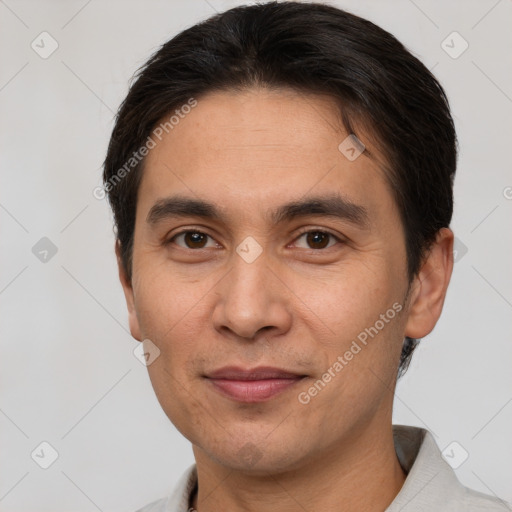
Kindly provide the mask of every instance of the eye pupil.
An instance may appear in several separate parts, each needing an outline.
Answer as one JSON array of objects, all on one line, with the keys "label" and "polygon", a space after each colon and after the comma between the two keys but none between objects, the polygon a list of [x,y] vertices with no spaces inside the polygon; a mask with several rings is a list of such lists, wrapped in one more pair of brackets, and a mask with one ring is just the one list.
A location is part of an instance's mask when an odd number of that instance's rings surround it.
[{"label": "eye pupil", "polygon": [[[185,241],[188,247],[193,248],[202,248],[203,246],[202,244],[205,240],[205,235],[201,233],[195,232],[189,232],[184,235]],[[191,243],[188,242],[191,241]]]},{"label": "eye pupil", "polygon": [[[328,245],[329,241],[329,234],[320,232],[318,231],[313,231],[307,234],[307,241],[309,245],[313,245],[315,249],[319,249],[324,248]],[[317,244],[320,243],[320,247],[314,245]],[[326,243],[321,243],[323,238],[323,241]]]}]

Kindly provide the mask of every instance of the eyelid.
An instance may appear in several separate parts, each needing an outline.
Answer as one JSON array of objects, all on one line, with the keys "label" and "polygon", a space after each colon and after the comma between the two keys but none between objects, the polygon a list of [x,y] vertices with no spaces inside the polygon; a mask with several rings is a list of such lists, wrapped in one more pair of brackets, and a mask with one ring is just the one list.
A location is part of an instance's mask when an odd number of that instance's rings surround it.
[{"label": "eyelid", "polygon": [[296,236],[296,238],[306,233],[315,232],[319,232],[328,234],[332,236],[340,241],[343,241],[343,238],[338,234],[334,232],[327,228],[316,226],[317,227],[313,226],[314,227],[307,226],[309,227],[301,228],[301,229]]}]

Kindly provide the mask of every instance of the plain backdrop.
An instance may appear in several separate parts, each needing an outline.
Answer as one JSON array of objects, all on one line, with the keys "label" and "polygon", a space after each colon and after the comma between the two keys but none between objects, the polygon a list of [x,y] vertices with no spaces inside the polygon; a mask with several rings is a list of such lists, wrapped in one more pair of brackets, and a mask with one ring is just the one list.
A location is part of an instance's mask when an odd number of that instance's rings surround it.
[{"label": "plain backdrop", "polygon": [[[113,251],[112,217],[105,200],[97,200],[91,191],[101,183],[101,168],[113,123],[113,115],[127,92],[130,77],[160,45],[186,27],[242,2],[217,0],[149,1],[44,1],[0,0],[0,180],[0,308],[1,312],[0,351],[0,512],[131,511],[168,493],[193,459],[190,443],[179,434],[158,405],[145,368],[133,354],[137,343],[131,338]],[[434,332],[422,341],[407,375],[400,382],[396,392],[394,422],[430,428],[440,447],[467,459],[455,470],[463,484],[512,501],[512,290],[511,251],[512,175],[510,165],[512,134],[512,4],[511,0],[447,1],[410,0],[382,1],[342,0],[330,3],[370,19],[395,35],[436,74],[448,93],[461,145],[455,188],[455,211],[452,225],[457,238],[457,260],[443,315]],[[58,456],[48,469],[40,467]]]}]

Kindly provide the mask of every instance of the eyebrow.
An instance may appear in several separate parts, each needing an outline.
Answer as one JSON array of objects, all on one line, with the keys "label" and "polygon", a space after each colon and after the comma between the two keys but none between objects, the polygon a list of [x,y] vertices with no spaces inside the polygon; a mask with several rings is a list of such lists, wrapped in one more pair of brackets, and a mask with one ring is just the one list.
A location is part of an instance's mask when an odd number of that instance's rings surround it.
[{"label": "eyebrow", "polygon": [[[345,220],[358,227],[368,229],[370,225],[368,211],[362,206],[354,203],[338,194],[324,196],[314,196],[287,203],[267,213],[267,218],[274,224],[288,222],[294,219],[312,216],[322,216]],[[155,225],[164,220],[172,218],[191,217],[198,217],[226,223],[225,214],[213,203],[184,196],[177,195],[158,200],[152,207],[146,218],[146,222],[151,225]]]}]

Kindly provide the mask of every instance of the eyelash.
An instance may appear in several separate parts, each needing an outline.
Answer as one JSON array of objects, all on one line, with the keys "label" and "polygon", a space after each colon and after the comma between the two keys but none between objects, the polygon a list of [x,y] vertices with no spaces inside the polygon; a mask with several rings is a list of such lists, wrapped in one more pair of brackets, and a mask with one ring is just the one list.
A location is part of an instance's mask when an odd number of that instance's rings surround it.
[{"label": "eyelash", "polygon": [[[333,238],[339,243],[344,243],[344,240],[339,237],[331,232],[324,229],[316,229],[306,228],[298,233],[294,241],[306,234],[313,233],[320,233],[326,235],[328,235]],[[168,240],[163,244],[168,245],[174,242],[177,237],[184,234],[191,233],[204,235],[212,239],[214,238],[209,235],[201,231],[192,229],[185,229],[175,234]],[[208,248],[203,248],[195,249],[178,246],[183,249],[193,251],[199,251]],[[316,252],[319,251],[325,251],[334,246],[332,246],[321,249],[308,249]]]}]

